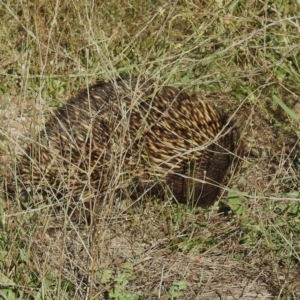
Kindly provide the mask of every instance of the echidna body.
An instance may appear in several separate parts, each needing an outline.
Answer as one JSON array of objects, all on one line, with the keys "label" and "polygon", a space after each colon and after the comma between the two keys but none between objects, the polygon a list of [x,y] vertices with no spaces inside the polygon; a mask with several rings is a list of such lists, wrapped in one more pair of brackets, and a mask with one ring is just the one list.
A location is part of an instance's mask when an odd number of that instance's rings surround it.
[{"label": "echidna body", "polygon": [[18,180],[23,196],[28,197],[32,191],[43,193],[49,191],[61,197],[70,197],[76,201],[82,199],[99,201],[109,193],[124,191],[130,195],[137,197],[147,194],[162,198],[173,198],[180,202],[204,206],[212,204],[218,195],[219,187],[230,164],[234,145],[232,127],[226,115],[209,103],[195,96],[168,86],[158,87],[151,81],[132,79],[120,80],[113,82],[103,81],[83,91],[71,99],[50,118],[34,143],[29,144],[25,154],[18,158]]}]

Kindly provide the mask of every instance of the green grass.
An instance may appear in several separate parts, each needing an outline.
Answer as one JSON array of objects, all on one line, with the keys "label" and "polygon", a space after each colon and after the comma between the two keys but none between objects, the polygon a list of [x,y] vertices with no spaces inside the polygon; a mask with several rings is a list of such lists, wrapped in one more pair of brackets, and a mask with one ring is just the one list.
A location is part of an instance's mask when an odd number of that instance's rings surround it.
[{"label": "green grass", "polygon": [[300,299],[300,233],[299,176],[300,167],[299,144],[299,115],[296,111],[300,93],[300,45],[299,40],[300,4],[296,1],[173,1],[99,1],[0,1],[0,136],[1,173],[4,182],[9,175],[9,168],[24,145],[24,136],[33,137],[47,117],[46,107],[57,108],[81,88],[98,79],[141,74],[165,83],[194,92],[212,91],[225,96],[221,102],[216,97],[216,103],[238,119],[246,149],[245,156],[237,173],[227,177],[221,202],[228,203],[230,210],[216,205],[206,210],[197,210],[167,202],[161,203],[154,200],[128,208],[123,202],[117,207],[106,207],[99,222],[92,228],[72,223],[63,213],[59,213],[47,205],[23,211],[16,202],[1,197],[0,258],[0,299],[159,299],[213,299],[219,292],[226,299],[230,289],[237,297],[247,296],[247,288],[252,284],[256,290],[275,299]]}]

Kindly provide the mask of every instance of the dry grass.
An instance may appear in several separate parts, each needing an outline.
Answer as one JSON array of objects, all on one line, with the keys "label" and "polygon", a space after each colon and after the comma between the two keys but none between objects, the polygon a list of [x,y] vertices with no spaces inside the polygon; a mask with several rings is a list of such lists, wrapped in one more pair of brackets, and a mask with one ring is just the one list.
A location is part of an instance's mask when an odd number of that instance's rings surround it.
[{"label": "dry grass", "polygon": [[300,264],[299,140],[300,18],[298,2],[278,1],[267,2],[255,1],[123,1],[82,1],[0,1],[0,96],[0,132],[1,168],[3,181],[8,176],[17,154],[22,153],[27,138],[32,138],[42,128],[49,112],[59,106],[78,90],[99,78],[116,78],[117,74],[149,76],[163,83],[197,92],[215,101],[238,120],[246,148],[245,156],[237,173],[228,174],[220,204],[206,210],[197,210],[167,202],[145,201],[129,207],[125,201],[116,206],[104,205],[98,222],[91,227],[72,223],[64,213],[53,210],[52,205],[44,204],[33,209],[23,210],[17,202],[1,198],[0,265],[0,299],[300,299]]}]

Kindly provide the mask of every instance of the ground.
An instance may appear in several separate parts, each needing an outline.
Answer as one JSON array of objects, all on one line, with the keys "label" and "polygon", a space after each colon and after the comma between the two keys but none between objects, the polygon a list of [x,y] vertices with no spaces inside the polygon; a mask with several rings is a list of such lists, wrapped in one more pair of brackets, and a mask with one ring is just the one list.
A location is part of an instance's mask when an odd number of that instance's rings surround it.
[{"label": "ground", "polygon": [[34,208],[23,208],[17,199],[7,199],[4,194],[1,198],[0,257],[0,299],[266,299],[300,299],[300,280],[299,127],[300,110],[299,69],[299,7],[297,2],[223,1],[126,1],[121,5],[116,1],[75,2],[67,0],[63,2],[36,1],[32,3],[8,1],[0,3],[1,31],[0,40],[0,123],[1,177],[4,184],[13,175],[16,156],[22,154],[28,138],[32,139],[43,127],[49,115],[80,89],[100,78],[112,79],[119,75],[134,76],[141,74],[155,79],[159,82],[194,92],[223,109],[234,119],[240,132],[239,144],[243,144],[244,153],[236,153],[239,163],[238,168],[229,170],[218,203],[206,209],[194,209],[168,201],[162,203],[156,199],[148,199],[139,203],[117,201],[117,205],[105,205],[96,223],[91,225],[74,223],[61,211],[46,203]]}]

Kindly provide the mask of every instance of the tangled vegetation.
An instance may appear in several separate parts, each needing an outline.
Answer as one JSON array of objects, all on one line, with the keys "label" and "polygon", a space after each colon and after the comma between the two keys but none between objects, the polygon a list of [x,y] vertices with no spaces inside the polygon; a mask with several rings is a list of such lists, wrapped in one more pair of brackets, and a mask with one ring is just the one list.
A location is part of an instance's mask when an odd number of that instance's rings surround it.
[{"label": "tangled vegetation", "polygon": [[120,75],[131,76],[142,74],[159,82],[200,94],[213,101],[237,121],[245,147],[245,155],[241,157],[238,170],[230,170],[224,182],[219,202],[207,209],[195,209],[169,201],[161,202],[154,199],[137,203],[122,201],[104,206],[94,226],[73,223],[63,210],[58,211],[49,203],[34,207],[24,208],[17,199],[6,199],[3,192],[0,201],[0,299],[300,299],[300,192],[299,187],[300,171],[299,136],[300,100],[300,24],[299,1],[217,1],[165,1],[161,0],[149,1],[132,0],[122,1],[47,1],[43,0],[25,1],[0,0],[0,115],[1,181],[5,182],[14,172],[16,156],[22,153],[27,139],[33,138],[43,127],[50,114],[79,90],[101,78],[112,80]]}]

